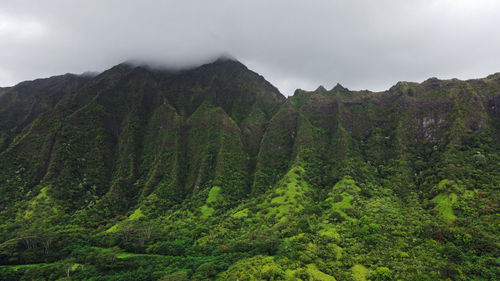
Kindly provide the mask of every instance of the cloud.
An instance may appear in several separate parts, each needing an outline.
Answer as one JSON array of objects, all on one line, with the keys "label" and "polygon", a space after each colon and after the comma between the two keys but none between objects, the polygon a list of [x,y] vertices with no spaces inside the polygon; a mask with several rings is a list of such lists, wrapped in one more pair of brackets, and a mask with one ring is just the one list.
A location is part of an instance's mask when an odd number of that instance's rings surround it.
[{"label": "cloud", "polygon": [[0,37],[4,38],[4,40],[19,41],[32,40],[37,38],[43,35],[44,31],[44,27],[38,22],[34,20],[26,19],[19,19],[8,15],[4,13],[0,12]]},{"label": "cloud", "polygon": [[6,34],[0,42],[0,61],[5,74],[0,77],[0,86],[23,80],[69,72],[99,71],[126,60],[135,59],[179,66],[194,64],[219,53],[230,53],[255,71],[260,73],[287,95],[293,94],[295,88],[313,89],[322,83],[327,89],[339,82],[348,88],[382,90],[401,80],[421,81],[431,76],[467,78],[480,77],[500,70],[500,39],[498,35],[500,2],[493,0],[422,0],[418,1],[390,0],[371,1],[347,0],[328,1],[324,0],[298,1],[293,0],[213,1],[194,0],[178,1],[141,1],[123,0],[99,1],[95,0],[79,1],[50,0],[46,1],[7,1],[0,3],[0,36]]}]

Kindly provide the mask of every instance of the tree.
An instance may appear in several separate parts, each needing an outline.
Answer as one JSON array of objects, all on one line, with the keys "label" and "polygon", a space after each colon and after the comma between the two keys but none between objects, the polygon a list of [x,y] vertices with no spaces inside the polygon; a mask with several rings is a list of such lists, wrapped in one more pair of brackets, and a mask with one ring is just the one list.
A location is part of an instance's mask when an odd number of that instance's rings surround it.
[{"label": "tree", "polygon": [[382,281],[393,280],[393,273],[389,268],[385,267],[377,267],[373,273],[372,274],[372,280],[375,281]]},{"label": "tree", "polygon": [[74,265],[75,265],[75,260],[72,258],[68,259],[63,263],[63,269],[66,275],[66,277],[70,277],[70,274],[72,270]]},{"label": "tree", "polygon": [[166,275],[160,278],[159,281],[188,281],[189,279],[188,273],[185,271],[179,271],[171,274],[167,275]]},{"label": "tree", "polygon": [[37,243],[37,236],[34,235],[30,233],[22,237],[22,240],[27,249],[33,249],[36,247]]},{"label": "tree", "polygon": [[139,235],[140,235],[139,240],[139,244],[142,248],[144,245],[145,241],[148,241],[151,237],[153,230],[153,225],[151,224],[149,224],[147,225],[139,231]]},{"label": "tree", "polygon": [[49,252],[49,249],[51,244],[53,240],[53,235],[50,233],[46,233],[48,234],[44,234],[41,238],[41,242],[44,249],[44,253],[46,256]]}]

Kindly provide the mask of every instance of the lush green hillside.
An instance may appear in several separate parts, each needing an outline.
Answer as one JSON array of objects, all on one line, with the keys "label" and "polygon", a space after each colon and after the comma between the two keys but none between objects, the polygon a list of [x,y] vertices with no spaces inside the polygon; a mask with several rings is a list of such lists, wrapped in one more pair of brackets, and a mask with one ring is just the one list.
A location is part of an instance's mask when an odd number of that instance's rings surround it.
[{"label": "lush green hillside", "polygon": [[500,275],[500,214],[500,74],[470,81],[430,79],[420,84],[400,82],[386,92],[351,91],[338,85],[329,91],[321,87],[313,92],[298,90],[288,99],[262,77],[233,60],[221,59],[194,69],[174,72],[121,64],[95,77],[66,75],[26,82],[0,91],[0,280],[391,280],[497,280]]}]

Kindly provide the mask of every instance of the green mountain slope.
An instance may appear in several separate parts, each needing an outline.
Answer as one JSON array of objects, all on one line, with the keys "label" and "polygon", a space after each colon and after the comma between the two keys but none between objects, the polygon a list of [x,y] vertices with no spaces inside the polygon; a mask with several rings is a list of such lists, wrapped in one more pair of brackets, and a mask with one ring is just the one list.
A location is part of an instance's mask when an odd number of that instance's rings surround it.
[{"label": "green mountain slope", "polygon": [[221,59],[190,70],[168,71],[122,63],[94,77],[67,75],[25,82],[0,91],[0,280],[416,280],[495,280],[499,275],[500,99],[500,74],[469,81],[430,79],[420,84],[400,82],[386,92],[351,91],[339,85],[330,90],[321,87],[311,92],[299,90],[287,99],[265,79],[234,60]]}]

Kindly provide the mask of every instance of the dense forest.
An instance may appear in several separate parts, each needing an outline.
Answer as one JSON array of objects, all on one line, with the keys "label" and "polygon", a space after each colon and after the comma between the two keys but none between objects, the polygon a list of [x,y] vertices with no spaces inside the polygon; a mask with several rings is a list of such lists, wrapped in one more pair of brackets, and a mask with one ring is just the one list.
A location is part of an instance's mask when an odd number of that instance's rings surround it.
[{"label": "dense forest", "polygon": [[321,87],[312,92],[299,90],[287,98],[262,77],[235,60],[223,59],[191,69],[173,71],[123,63],[95,76],[71,74],[24,82],[10,88],[0,88],[0,280],[416,280],[500,280],[500,73],[468,81],[428,79],[422,83],[400,82],[385,92],[352,91],[337,84],[331,91]]}]

